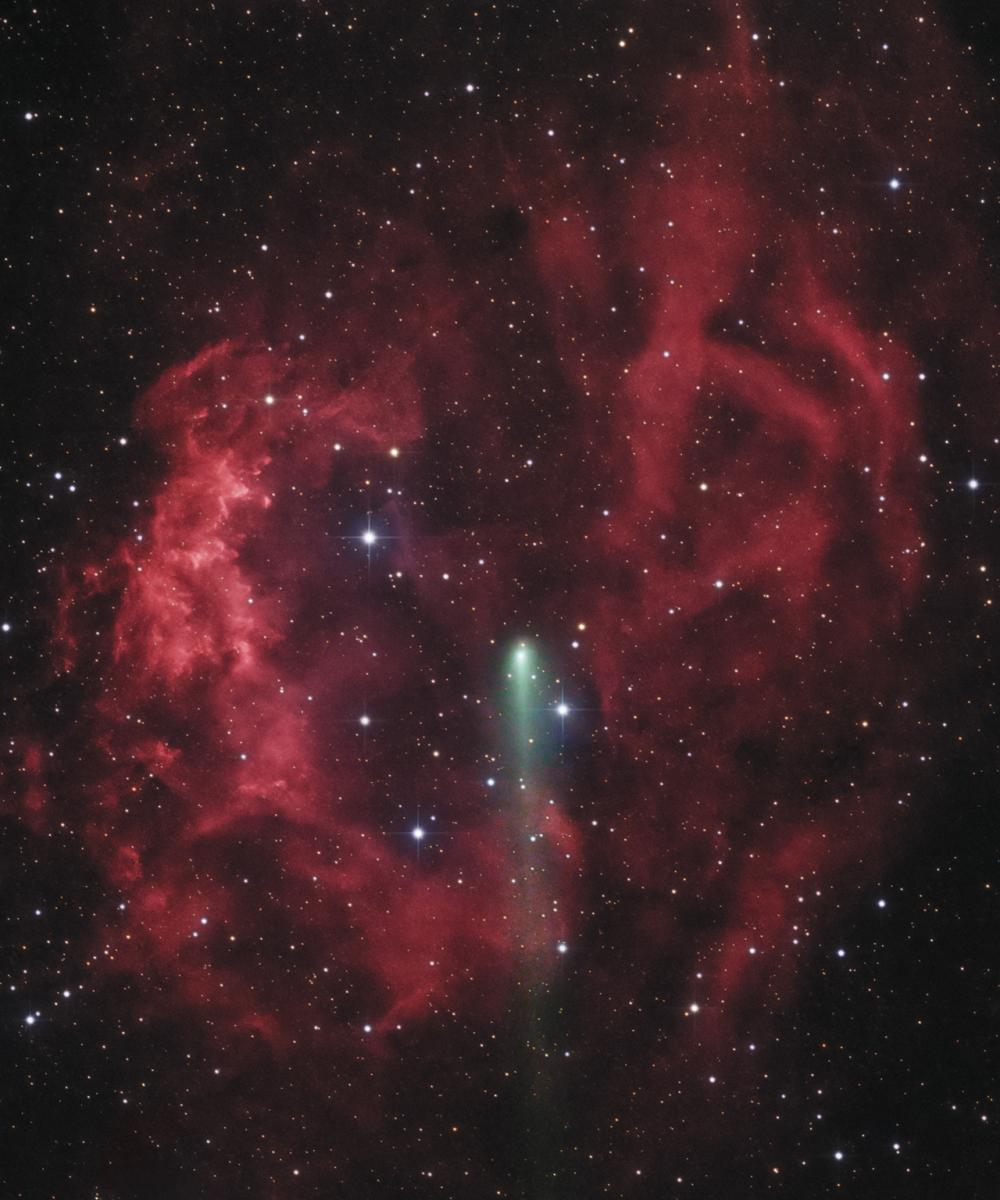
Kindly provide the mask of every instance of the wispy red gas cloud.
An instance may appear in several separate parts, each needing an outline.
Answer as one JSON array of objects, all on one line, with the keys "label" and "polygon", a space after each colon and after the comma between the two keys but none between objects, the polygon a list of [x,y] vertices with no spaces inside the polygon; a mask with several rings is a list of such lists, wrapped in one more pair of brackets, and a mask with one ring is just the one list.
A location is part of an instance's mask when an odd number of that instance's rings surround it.
[{"label": "wispy red gas cloud", "polygon": [[[830,913],[878,871],[904,830],[916,755],[905,704],[929,683],[896,653],[927,573],[919,319],[905,303],[887,317],[883,253],[869,212],[897,203],[888,151],[857,115],[832,133],[822,98],[767,63],[738,13],[727,8],[720,44],[700,65],[645,73],[643,97],[593,145],[574,142],[572,97],[552,97],[552,133],[501,128],[488,171],[450,181],[455,226],[482,230],[470,259],[438,211],[387,218],[330,308],[301,337],[266,338],[257,316],[159,377],[136,401],[134,431],[158,464],[126,530],[80,550],[57,595],[53,663],[80,693],[75,769],[48,767],[41,735],[24,755],[24,818],[41,830],[70,820],[118,903],[94,918],[94,975],[135,978],[143,1012],[204,1014],[287,1055],[353,1055],[364,1036],[393,1063],[393,1035],[458,1011],[475,1026],[511,1009],[526,955],[557,949],[578,972],[562,994],[590,1038],[627,1039],[630,1007],[611,998],[612,981],[665,1006],[657,1036],[622,1051],[621,1081],[694,1055],[716,1060],[736,1039],[764,1035],[794,995]],[[510,813],[518,784],[502,758],[501,650],[523,633],[543,647],[574,720],[550,786],[558,813],[540,834],[554,845],[545,912],[519,913]],[[823,180],[802,180],[799,154],[808,138],[828,139],[830,168]]]}]

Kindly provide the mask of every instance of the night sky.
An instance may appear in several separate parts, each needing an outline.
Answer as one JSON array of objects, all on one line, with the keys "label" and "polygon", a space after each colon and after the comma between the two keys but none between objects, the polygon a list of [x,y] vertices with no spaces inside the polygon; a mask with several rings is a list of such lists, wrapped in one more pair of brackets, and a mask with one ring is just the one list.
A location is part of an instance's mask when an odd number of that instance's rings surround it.
[{"label": "night sky", "polygon": [[101,1],[56,5],[8,2],[0,14],[0,384],[4,753],[0,795],[0,1200],[487,1200],[937,1198],[1000,1196],[997,674],[1000,471],[997,278],[998,17],[989,4],[540,2]]}]

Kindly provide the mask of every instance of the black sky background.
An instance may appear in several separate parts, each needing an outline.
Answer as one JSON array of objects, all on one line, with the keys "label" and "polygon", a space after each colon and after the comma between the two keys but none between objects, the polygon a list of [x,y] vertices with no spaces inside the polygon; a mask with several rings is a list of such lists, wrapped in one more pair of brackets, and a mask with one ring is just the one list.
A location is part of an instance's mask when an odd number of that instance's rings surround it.
[{"label": "black sky background", "polygon": [[[3,636],[4,722],[16,736],[27,709],[59,729],[58,688],[41,705],[29,699],[44,674],[47,597],[67,543],[101,539],[122,520],[116,499],[142,489],[158,464],[140,440],[121,448],[134,398],[163,370],[219,335],[211,304],[261,317],[233,266],[287,224],[287,162],[330,125],[353,130],[354,154],[342,168],[356,180],[394,156],[409,121],[449,124],[451,113],[411,114],[400,85],[426,66],[429,76],[457,74],[478,54],[477,82],[532,75],[531,56],[518,48],[529,35],[556,37],[557,24],[518,5],[484,23],[504,34],[493,46],[459,5],[422,21],[416,8],[381,8],[336,64],[314,40],[295,59],[285,40],[295,6],[262,6],[262,29],[239,32],[238,5],[177,6],[169,17],[151,5],[4,5],[0,27],[0,518],[3,528],[0,617],[13,628]],[[935,696],[937,714],[956,734],[936,748],[940,792],[920,813],[911,842],[885,876],[844,907],[832,939],[870,948],[847,977],[817,970],[781,1027],[788,1113],[816,1102],[805,1087],[813,1075],[836,1081],[845,1097],[828,1116],[839,1144],[867,1165],[811,1178],[808,1194],[775,1179],[773,1193],[791,1196],[950,1197],[990,1200],[1000,1193],[997,1090],[1000,795],[994,625],[955,588],[930,595],[934,621],[954,642],[958,659]],[[254,1196],[254,1183],[236,1170],[221,1184],[205,1168],[197,1133],[120,1132],[122,1089],[177,1069],[183,1030],[146,1033],[119,1025],[105,996],[75,999],[74,1020],[37,1036],[24,1025],[23,973],[58,977],[101,902],[101,885],[70,838],[38,837],[24,830],[0,796],[0,1196],[18,1200]],[[928,415],[956,477],[976,474],[985,484],[972,504],[932,509],[931,520],[952,572],[996,550],[1000,460],[980,461],[954,414]],[[358,238],[364,221],[322,187],[305,184],[291,219],[280,301],[262,318],[277,339],[312,319],[311,234]],[[980,78],[984,145],[998,144],[997,104],[1000,13],[994,4],[945,5],[944,13]],[[983,234],[990,255],[998,253],[996,172],[983,178]],[[407,1191],[397,1181],[323,1195],[440,1195],[423,1180]],[[596,6],[580,6],[596,45],[615,20]],[[121,186],[130,162],[167,184]],[[175,157],[179,131],[199,140],[198,155],[187,163]],[[49,486],[56,470],[79,484],[79,500]],[[497,1129],[495,1153],[517,1155],[511,1130]],[[301,255],[305,284],[298,295],[290,255]],[[173,1097],[183,1127],[185,1084]],[[426,48],[406,32],[427,25]],[[888,918],[874,907],[882,895],[892,898]],[[734,1200],[766,1193],[730,1187]],[[190,62],[174,57],[190,39]],[[226,65],[210,66],[221,43]],[[43,933],[32,914],[46,912]]]}]

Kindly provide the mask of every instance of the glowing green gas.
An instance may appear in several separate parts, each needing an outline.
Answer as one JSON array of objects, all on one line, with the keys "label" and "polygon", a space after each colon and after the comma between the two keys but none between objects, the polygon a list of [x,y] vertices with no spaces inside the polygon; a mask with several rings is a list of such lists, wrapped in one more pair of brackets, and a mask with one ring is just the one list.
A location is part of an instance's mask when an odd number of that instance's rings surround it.
[{"label": "glowing green gas", "polygon": [[544,704],[545,672],[539,651],[532,641],[520,640],[511,647],[506,658],[505,753],[512,785],[508,812],[515,871],[517,926],[521,949],[527,963],[537,957],[536,967],[527,969],[527,977],[533,985],[539,984],[551,965],[550,917],[555,883],[550,859],[552,850],[545,836],[549,806],[554,804],[549,767],[551,741],[551,715]]},{"label": "glowing green gas", "polygon": [[510,707],[510,747],[512,759],[522,783],[527,783],[535,767],[538,751],[536,726],[539,708],[538,683],[539,664],[537,651],[532,643],[521,641],[512,648],[508,656],[507,673],[509,681]]},{"label": "glowing green gas", "polygon": [[558,864],[553,860],[557,850],[546,833],[556,803],[555,784],[551,769],[554,748],[552,704],[546,701],[551,688],[539,648],[529,640],[518,640],[504,656],[504,742],[502,758],[507,765],[506,821],[511,859],[511,896],[509,916],[520,959],[520,1010],[524,1055],[522,1074],[525,1086],[521,1116],[524,1123],[522,1186],[534,1200],[548,1200],[560,1139],[559,1114],[563,1101],[561,1080],[552,1073],[552,1063],[558,1061],[559,1015],[561,1008],[560,956],[565,947],[558,940],[553,918],[558,906]]}]

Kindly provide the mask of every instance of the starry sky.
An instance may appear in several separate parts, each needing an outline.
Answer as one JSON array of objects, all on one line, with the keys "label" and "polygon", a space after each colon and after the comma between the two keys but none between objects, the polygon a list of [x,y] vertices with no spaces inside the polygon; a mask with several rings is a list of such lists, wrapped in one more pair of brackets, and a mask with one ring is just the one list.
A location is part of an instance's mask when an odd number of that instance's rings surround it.
[{"label": "starry sky", "polygon": [[3,719],[0,1001],[0,1195],[16,1200],[317,1200],[328,1197],[541,1200],[997,1196],[998,1192],[996,612],[1000,431],[996,413],[997,16],[987,4],[532,2],[233,0],[38,6],[16,0],[0,13],[2,578]]}]

